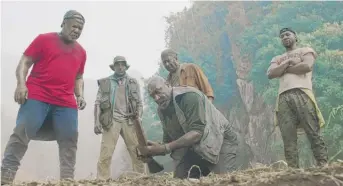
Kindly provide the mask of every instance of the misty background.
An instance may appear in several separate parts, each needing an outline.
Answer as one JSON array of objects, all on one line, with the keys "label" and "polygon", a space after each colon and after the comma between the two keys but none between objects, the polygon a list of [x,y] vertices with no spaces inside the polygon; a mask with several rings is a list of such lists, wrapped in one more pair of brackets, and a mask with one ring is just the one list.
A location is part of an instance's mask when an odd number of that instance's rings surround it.
[{"label": "misty background", "polygon": [[[141,87],[143,78],[147,78],[157,71],[160,58],[160,53],[165,47],[165,35],[166,23],[163,17],[173,12],[178,12],[191,5],[190,1],[158,2],[91,2],[87,1],[79,2],[8,2],[1,1],[1,8],[1,158],[3,158],[3,153],[7,142],[14,128],[19,105],[14,102],[13,96],[16,85],[15,69],[23,52],[33,39],[40,33],[53,32],[59,32],[64,13],[72,8],[83,14],[86,20],[83,32],[79,40],[80,44],[87,50],[87,59],[84,76],[85,84],[85,97],[87,104],[85,110],[79,112],[79,137],[75,179],[95,178],[96,172],[96,166],[99,154],[101,136],[96,136],[93,132],[93,106],[97,90],[96,80],[112,73],[108,65],[112,62],[113,57],[117,55],[124,55],[131,66],[128,73],[140,81]],[[16,180],[43,180],[59,177],[59,167],[58,150],[56,141],[51,142],[31,141],[29,147],[21,163]],[[112,174],[115,179],[124,171],[132,170],[129,156],[121,136],[114,153],[112,164]]]}]

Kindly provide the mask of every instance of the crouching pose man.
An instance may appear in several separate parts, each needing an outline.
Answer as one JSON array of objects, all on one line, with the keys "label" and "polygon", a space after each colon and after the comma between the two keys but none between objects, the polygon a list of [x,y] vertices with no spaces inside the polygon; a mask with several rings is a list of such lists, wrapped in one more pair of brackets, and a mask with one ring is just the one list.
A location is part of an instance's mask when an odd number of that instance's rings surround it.
[{"label": "crouching pose man", "polygon": [[232,126],[224,116],[218,111],[205,94],[193,87],[187,86],[180,86],[172,87],[161,77],[157,76],[150,79],[148,86],[148,91],[150,95],[158,105],[158,114],[163,125],[163,144],[153,142],[149,142],[149,146],[137,147],[143,156],[150,156],[165,155],[170,153],[175,165],[174,177],[183,179],[188,177],[188,172],[193,165],[200,167],[201,172],[196,168],[192,169],[190,173],[190,178],[198,178],[201,176],[207,176],[210,172],[219,173],[226,173],[236,170],[236,154],[238,143],[236,134],[233,130]]}]

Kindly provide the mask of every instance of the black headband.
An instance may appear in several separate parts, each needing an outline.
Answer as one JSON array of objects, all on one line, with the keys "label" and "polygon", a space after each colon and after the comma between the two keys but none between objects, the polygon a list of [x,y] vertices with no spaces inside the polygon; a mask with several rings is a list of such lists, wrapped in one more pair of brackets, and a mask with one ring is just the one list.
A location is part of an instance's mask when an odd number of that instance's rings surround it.
[{"label": "black headband", "polygon": [[281,35],[283,33],[288,31],[291,32],[296,35],[295,31],[290,28],[282,28],[280,31],[279,35]]}]

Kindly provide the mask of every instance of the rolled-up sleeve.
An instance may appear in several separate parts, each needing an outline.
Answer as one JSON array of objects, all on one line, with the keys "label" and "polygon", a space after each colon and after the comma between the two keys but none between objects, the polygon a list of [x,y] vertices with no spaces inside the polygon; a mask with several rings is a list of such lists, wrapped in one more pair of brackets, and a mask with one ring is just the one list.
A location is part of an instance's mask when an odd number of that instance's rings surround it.
[{"label": "rolled-up sleeve", "polygon": [[182,110],[185,116],[187,125],[188,125],[188,131],[184,131],[187,132],[192,131],[196,131],[202,134],[206,125],[205,116],[205,109],[203,101],[201,97],[196,93],[191,92],[189,93],[185,93],[182,97],[179,104],[180,109]]}]

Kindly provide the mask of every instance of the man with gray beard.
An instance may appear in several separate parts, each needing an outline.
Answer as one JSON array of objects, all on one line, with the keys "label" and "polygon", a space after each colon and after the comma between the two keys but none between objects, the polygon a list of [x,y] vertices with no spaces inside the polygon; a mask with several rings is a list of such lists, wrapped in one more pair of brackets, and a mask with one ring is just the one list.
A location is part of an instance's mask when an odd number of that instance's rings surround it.
[{"label": "man with gray beard", "polygon": [[233,171],[237,169],[236,160],[236,153],[238,145],[237,135],[232,126],[224,116],[214,106],[204,93],[193,87],[187,86],[181,86],[171,87],[162,77],[156,76],[151,78],[148,84],[148,93],[158,105],[158,112],[163,128],[163,144],[152,142],[147,143],[150,146],[139,146],[138,149],[143,156],[148,156],[165,155],[170,153],[175,165],[174,177],[183,179],[188,177],[188,172],[193,165],[200,166],[201,172],[196,168],[192,169],[190,173],[190,178],[198,178],[201,176],[207,176],[210,172],[219,173],[225,173]]}]

